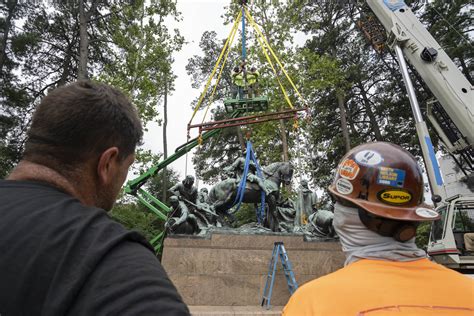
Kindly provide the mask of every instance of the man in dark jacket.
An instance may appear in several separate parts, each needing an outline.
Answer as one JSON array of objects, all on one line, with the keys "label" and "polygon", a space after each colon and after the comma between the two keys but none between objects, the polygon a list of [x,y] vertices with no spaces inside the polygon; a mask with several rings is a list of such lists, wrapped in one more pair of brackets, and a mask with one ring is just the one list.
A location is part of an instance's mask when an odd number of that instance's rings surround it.
[{"label": "man in dark jacket", "polygon": [[188,315],[189,311],[161,266],[148,242],[138,233],[129,231],[109,218],[107,212],[112,208],[134,158],[134,151],[142,136],[142,126],[135,109],[129,100],[119,91],[106,85],[83,81],[58,88],[45,97],[35,111],[29,131],[23,158],[7,179],[0,181],[0,315]]}]

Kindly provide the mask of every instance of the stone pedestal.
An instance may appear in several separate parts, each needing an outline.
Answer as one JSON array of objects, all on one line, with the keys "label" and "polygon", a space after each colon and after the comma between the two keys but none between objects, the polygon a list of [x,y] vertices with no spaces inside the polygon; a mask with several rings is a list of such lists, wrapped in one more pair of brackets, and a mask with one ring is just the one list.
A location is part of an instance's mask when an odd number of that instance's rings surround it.
[{"label": "stone pedestal", "polygon": [[[332,272],[342,267],[345,259],[338,242],[304,242],[302,236],[278,235],[271,234],[265,235],[249,235],[213,233],[210,237],[204,238],[177,236],[165,239],[162,263],[169,276],[188,305],[211,306],[256,306],[260,305],[268,268],[272,253],[274,242],[283,241],[299,286],[309,281]],[[280,261],[271,299],[272,306],[285,305],[290,296]]]}]

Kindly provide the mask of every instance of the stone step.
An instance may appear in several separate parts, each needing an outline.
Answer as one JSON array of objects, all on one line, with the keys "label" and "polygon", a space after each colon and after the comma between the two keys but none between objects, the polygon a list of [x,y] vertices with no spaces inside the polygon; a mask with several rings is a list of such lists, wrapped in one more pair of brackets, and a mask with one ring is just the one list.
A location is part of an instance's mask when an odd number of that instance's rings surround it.
[{"label": "stone step", "polygon": [[189,306],[190,311],[193,316],[227,316],[232,315],[239,316],[268,315],[281,315],[282,310],[284,306],[272,306],[268,311],[266,308],[259,306]]}]

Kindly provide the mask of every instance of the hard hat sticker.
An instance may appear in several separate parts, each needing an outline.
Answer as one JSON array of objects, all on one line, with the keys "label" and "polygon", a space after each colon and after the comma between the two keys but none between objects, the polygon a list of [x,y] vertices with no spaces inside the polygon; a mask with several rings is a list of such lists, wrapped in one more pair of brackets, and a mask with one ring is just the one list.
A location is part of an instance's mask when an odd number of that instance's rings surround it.
[{"label": "hard hat sticker", "polygon": [[438,217],[438,213],[436,211],[426,208],[424,208],[420,207],[415,210],[415,213],[419,216],[423,218],[430,218],[430,219]]},{"label": "hard hat sticker", "polygon": [[353,186],[351,182],[346,179],[342,178],[341,178],[336,181],[336,190],[340,193],[345,195],[349,194],[353,192]]},{"label": "hard hat sticker", "polygon": [[372,150],[362,150],[355,155],[355,160],[359,163],[366,166],[372,166],[380,164],[383,160],[382,156],[378,153]]},{"label": "hard hat sticker", "polygon": [[358,174],[360,170],[360,168],[355,161],[354,161],[350,159],[345,159],[341,164],[339,169],[339,173],[341,177],[351,180],[355,179]]},{"label": "hard hat sticker", "polygon": [[379,167],[379,171],[377,179],[377,183],[382,185],[386,185],[400,188],[403,187],[406,173],[405,170],[391,168],[385,167]]},{"label": "hard hat sticker", "polygon": [[378,191],[377,197],[380,201],[386,204],[395,205],[403,205],[408,203],[412,200],[412,196],[411,193],[406,190],[400,189],[386,189],[379,192]]}]

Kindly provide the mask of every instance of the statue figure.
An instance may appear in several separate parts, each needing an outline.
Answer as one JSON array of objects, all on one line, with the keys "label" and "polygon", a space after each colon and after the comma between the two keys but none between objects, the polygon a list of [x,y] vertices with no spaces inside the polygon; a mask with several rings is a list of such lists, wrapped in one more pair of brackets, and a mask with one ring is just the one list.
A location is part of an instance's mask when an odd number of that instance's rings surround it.
[{"label": "statue figure", "polygon": [[180,183],[178,183],[169,189],[169,192],[176,196],[181,198],[186,204],[189,208],[190,203],[196,204],[197,196],[197,190],[195,186],[194,188],[194,176],[190,175],[187,175],[184,180]]},{"label": "statue figure", "polygon": [[307,180],[301,180],[299,189],[298,196],[295,207],[296,212],[295,216],[294,223],[295,230],[298,230],[301,226],[306,224],[309,216],[313,213],[313,206],[317,203],[315,194],[309,189]]},{"label": "statue figure", "polygon": [[[240,157],[235,160],[233,164],[225,168],[224,167],[224,171],[228,176],[230,178],[234,178],[239,183],[243,175],[245,164],[245,157]],[[259,186],[261,190],[265,192],[266,195],[269,195],[272,189],[265,185],[264,180],[260,178],[256,175],[256,166],[254,162],[250,160],[249,165],[249,171],[247,175],[247,181],[251,183],[255,183]],[[246,150],[244,150],[243,155],[246,156]]]},{"label": "statue figure", "polygon": [[208,224],[211,225],[216,226],[221,228],[222,224],[219,220],[219,215],[215,213],[215,211],[212,205],[210,205],[209,200],[208,189],[206,188],[202,188],[198,193],[196,209],[198,211],[205,217]]},{"label": "statue figure", "polygon": [[198,198],[198,193],[196,188],[194,185],[194,176],[188,174],[183,181],[173,186],[169,191],[171,193],[184,203],[189,212],[195,217],[200,228],[201,229],[211,226],[217,216],[210,206],[208,204],[204,203],[200,205],[197,200]]},{"label": "statue figure", "polygon": [[279,231],[284,232],[293,232],[293,226],[295,215],[295,210],[294,203],[291,199],[285,198],[280,198],[277,203],[276,212],[276,217],[278,218],[279,226]]},{"label": "statue figure", "polygon": [[180,234],[196,234],[200,232],[196,217],[190,213],[188,208],[184,202],[179,200],[178,196],[171,196],[169,200],[171,205],[171,214],[169,220],[165,224],[165,229],[169,230],[171,233]]},{"label": "statue figure", "polygon": [[208,193],[208,189],[206,188],[201,188],[198,194],[197,200],[198,204],[208,204],[209,200]]},{"label": "statue figure", "polygon": [[320,209],[314,213],[309,216],[308,221],[309,223],[308,232],[319,237],[335,237],[335,231],[333,225],[334,212],[329,211]]}]

